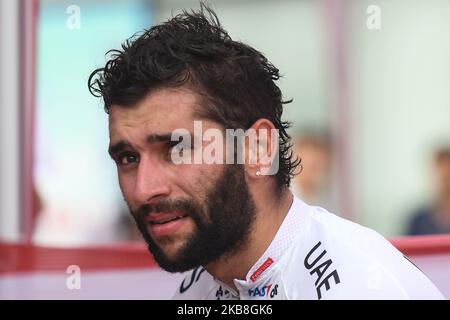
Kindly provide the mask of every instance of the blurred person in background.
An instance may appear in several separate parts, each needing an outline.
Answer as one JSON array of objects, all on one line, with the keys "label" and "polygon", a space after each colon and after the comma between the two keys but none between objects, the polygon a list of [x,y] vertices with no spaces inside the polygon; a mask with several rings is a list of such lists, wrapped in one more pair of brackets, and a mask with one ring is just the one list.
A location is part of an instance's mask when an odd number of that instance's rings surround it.
[{"label": "blurred person in background", "polygon": [[434,194],[432,204],[418,209],[414,213],[408,227],[407,234],[412,235],[439,234],[450,233],[450,148],[441,148],[436,151],[433,156],[433,188]]},{"label": "blurred person in background", "polygon": [[302,199],[306,202],[312,205],[319,205],[329,207],[331,202],[330,191],[331,157],[332,157],[331,148],[327,134],[317,134],[308,131],[304,133],[299,133],[293,138],[294,144],[293,149],[294,153],[301,161],[301,172],[294,177],[292,183],[292,190],[294,194]]}]

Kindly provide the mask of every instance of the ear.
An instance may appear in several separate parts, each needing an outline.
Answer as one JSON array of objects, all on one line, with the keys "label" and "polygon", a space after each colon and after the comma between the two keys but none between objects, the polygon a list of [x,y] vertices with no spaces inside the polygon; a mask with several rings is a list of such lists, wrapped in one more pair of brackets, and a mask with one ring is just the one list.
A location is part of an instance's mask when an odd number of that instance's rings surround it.
[{"label": "ear", "polygon": [[260,179],[268,175],[275,175],[278,171],[278,161],[279,163],[278,154],[279,154],[278,131],[270,120],[262,118],[254,123],[246,132],[245,150],[244,150],[246,170],[250,178]]}]

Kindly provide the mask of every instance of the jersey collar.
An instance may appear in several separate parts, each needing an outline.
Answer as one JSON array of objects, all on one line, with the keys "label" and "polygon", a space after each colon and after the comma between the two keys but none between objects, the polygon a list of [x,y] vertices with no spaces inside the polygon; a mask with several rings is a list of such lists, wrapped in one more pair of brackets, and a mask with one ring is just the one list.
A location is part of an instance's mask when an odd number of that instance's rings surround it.
[{"label": "jersey collar", "polygon": [[269,274],[270,274],[272,269],[283,256],[293,243],[298,235],[309,207],[307,204],[295,196],[293,196],[293,202],[286,216],[270,245],[249,271],[246,276],[245,280],[234,279],[234,284],[239,288],[253,286]]}]

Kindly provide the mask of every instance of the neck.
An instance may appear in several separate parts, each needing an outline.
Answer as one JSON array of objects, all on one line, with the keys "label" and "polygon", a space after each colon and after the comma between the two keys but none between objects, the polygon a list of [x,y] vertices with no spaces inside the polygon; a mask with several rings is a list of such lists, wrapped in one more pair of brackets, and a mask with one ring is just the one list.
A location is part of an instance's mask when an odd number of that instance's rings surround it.
[{"label": "neck", "polygon": [[[205,268],[213,277],[236,290],[233,279],[245,279],[247,274],[252,267],[267,249],[274,238],[289,210],[293,201],[293,194],[286,188],[276,200],[274,197],[264,197],[264,193],[255,200],[256,210],[256,217],[250,232],[249,238],[244,247],[240,248],[231,254],[227,254],[215,261],[205,266]],[[267,199],[273,199],[268,201]]]}]

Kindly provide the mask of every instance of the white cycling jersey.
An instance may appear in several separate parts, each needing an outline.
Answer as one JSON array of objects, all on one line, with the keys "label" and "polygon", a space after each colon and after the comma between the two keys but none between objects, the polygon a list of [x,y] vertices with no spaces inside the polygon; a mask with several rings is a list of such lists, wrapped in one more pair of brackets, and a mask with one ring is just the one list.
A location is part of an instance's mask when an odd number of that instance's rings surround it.
[{"label": "white cycling jersey", "polygon": [[188,273],[175,294],[174,299],[443,299],[442,295],[430,280],[398,250],[379,234],[372,230],[339,217],[319,207],[310,206],[295,196],[293,203],[287,215],[270,245],[248,273],[245,280],[235,279],[234,283],[238,291],[213,278],[203,267],[199,267]]}]

